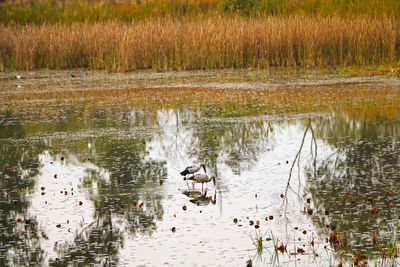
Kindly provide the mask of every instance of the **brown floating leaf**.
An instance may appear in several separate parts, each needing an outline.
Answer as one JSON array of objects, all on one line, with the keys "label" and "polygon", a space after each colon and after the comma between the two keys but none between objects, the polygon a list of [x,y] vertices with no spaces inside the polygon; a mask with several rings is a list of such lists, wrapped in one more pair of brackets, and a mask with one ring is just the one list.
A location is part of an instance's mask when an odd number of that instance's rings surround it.
[{"label": "brown floating leaf", "polygon": [[302,232],[304,235],[308,233],[306,232],[308,231],[304,230]]},{"label": "brown floating leaf", "polygon": [[25,221],[26,224],[30,224],[31,222],[29,219]]},{"label": "brown floating leaf", "polygon": [[163,180],[161,180],[159,182],[161,186],[163,184]]},{"label": "brown floating leaf", "polygon": [[41,192],[41,195],[45,195],[45,192]]},{"label": "brown floating leaf", "polygon": [[281,196],[279,197],[284,198],[284,195],[282,194],[279,195]]},{"label": "brown floating leaf", "polygon": [[256,228],[254,229],[258,229],[260,226],[256,224],[254,227]]},{"label": "brown floating leaf", "polygon": [[307,200],[307,203],[310,203],[311,201],[311,199],[309,197]]},{"label": "brown floating leaf", "polygon": [[64,159],[64,157],[61,157],[62,162]]},{"label": "brown floating leaf", "polygon": [[57,179],[57,174],[54,174],[54,178]]},{"label": "brown floating leaf", "polygon": [[277,249],[279,251],[283,254],[286,250],[287,253],[287,245],[284,245],[282,241],[281,244]]},{"label": "brown floating leaf", "polygon": [[176,214],[174,214],[173,217],[176,218]]},{"label": "brown floating leaf", "polygon": [[187,210],[187,206],[185,205],[181,208],[185,211]]},{"label": "brown floating leaf", "polygon": [[45,187],[42,186],[41,189],[43,192],[45,189]]},{"label": "brown floating leaf", "polygon": [[313,211],[310,209],[308,209],[307,212],[310,216],[311,215],[313,214]]},{"label": "brown floating leaf", "polygon": [[302,248],[297,248],[297,253],[304,254],[305,252],[306,251]]},{"label": "brown floating leaf", "polygon": [[238,219],[236,218],[234,218],[233,222],[236,224],[238,221]]},{"label": "brown floating leaf", "polygon": [[81,201],[79,201],[79,205],[82,205],[84,203]]},{"label": "brown floating leaf", "polygon": [[378,215],[379,213],[378,209],[376,207],[375,209],[371,209],[370,212],[371,215]]},{"label": "brown floating leaf", "polygon": [[25,235],[25,232],[23,231],[20,233],[23,235]]},{"label": "brown floating leaf", "polygon": [[271,215],[269,216],[269,220],[273,220],[274,217]]},{"label": "brown floating leaf", "polygon": [[171,229],[174,234],[176,231],[176,227],[172,227],[172,229]]},{"label": "brown floating leaf", "polygon": [[290,163],[288,162],[290,161],[286,160],[286,164]]},{"label": "brown floating leaf", "polygon": [[21,193],[22,190],[20,188],[16,191],[19,193]]},{"label": "brown floating leaf", "polygon": [[255,194],[255,198],[257,198],[257,194]]},{"label": "brown floating leaf", "polygon": [[22,220],[19,218],[17,218],[17,222],[20,223]]},{"label": "brown floating leaf", "polygon": [[257,219],[256,224],[259,225],[260,223],[259,219],[258,221]]},{"label": "brown floating leaf", "polygon": [[251,221],[249,221],[249,225],[251,226],[255,224],[254,223],[251,219]]},{"label": "brown floating leaf", "polygon": [[56,226],[57,228],[61,228],[61,224],[57,224]]}]

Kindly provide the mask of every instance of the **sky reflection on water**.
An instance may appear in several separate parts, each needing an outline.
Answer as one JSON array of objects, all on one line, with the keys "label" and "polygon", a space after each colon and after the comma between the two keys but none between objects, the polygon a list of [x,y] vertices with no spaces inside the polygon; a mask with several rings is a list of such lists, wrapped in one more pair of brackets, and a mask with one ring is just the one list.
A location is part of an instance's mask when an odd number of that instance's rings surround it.
[{"label": "sky reflection on water", "polygon": [[[377,113],[374,119],[358,114],[354,115],[336,110],[329,113],[308,113],[298,116],[264,116],[260,105],[252,117],[249,110],[231,117],[218,114],[218,104],[189,106],[177,103],[175,107],[144,109],[140,106],[110,110],[99,108],[87,111],[78,107],[64,110],[61,116],[42,118],[40,112],[27,113],[10,110],[1,113],[0,148],[1,175],[0,190],[1,215],[0,263],[11,265],[23,265],[36,262],[53,265],[78,264],[94,264],[130,266],[184,265],[189,266],[241,266],[251,257],[257,265],[277,264],[272,239],[278,244],[285,242],[289,253],[279,256],[279,263],[284,265],[317,266],[332,261],[334,254],[338,256],[337,260],[361,253],[379,253],[370,238],[375,232],[383,243],[392,237],[397,225],[397,211],[400,206],[398,195],[399,122]],[[208,172],[217,176],[217,184],[207,183],[203,193],[198,183],[194,192],[178,173],[191,163],[206,163]],[[345,247],[337,248],[325,240],[334,232],[342,232],[346,239]],[[264,252],[258,256],[253,240],[258,234],[263,237]],[[291,255],[299,246],[305,249],[305,255]]]}]

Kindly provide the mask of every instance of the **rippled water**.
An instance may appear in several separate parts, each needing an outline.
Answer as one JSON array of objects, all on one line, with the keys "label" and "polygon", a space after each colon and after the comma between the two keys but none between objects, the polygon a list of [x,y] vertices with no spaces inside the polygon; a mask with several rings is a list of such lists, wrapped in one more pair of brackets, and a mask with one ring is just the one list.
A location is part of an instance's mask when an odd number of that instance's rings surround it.
[{"label": "rippled water", "polygon": [[[0,110],[0,261],[2,265],[40,265],[199,266],[244,266],[250,258],[255,266],[317,266],[350,262],[367,254],[369,263],[398,262],[397,258],[392,259],[382,258],[383,251],[389,254],[389,248],[397,245],[400,203],[399,80],[392,78],[356,78],[309,72],[305,73],[224,71],[208,72],[106,74],[80,71],[24,72],[25,80],[16,80],[13,73],[2,73],[0,99],[4,104]],[[216,184],[195,185],[195,189],[178,173],[193,163],[205,163],[209,174],[217,175]],[[262,237],[262,251],[257,252],[257,240]],[[323,92],[311,100],[305,97],[316,93]],[[283,253],[274,250],[283,243]]]}]

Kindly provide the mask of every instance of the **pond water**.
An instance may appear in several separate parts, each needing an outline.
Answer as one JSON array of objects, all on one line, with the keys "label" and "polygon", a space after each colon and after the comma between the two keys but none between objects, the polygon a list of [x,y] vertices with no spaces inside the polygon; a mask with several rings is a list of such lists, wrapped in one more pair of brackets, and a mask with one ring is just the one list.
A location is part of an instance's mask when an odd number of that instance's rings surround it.
[{"label": "pond water", "polygon": [[[400,201],[400,108],[400,80],[393,77],[346,77],[318,72],[258,71],[171,72],[167,73],[140,72],[121,74],[111,74],[74,70],[70,71],[42,71],[21,73],[25,79],[15,79],[15,73],[2,73],[0,77],[0,193],[0,261],[3,266],[39,265],[64,266],[110,265],[127,266],[246,266],[247,260],[252,260],[253,266],[321,266],[366,262],[379,265],[398,263],[397,253]],[[208,174],[216,175],[216,183],[196,184],[194,189],[179,173],[188,165],[204,163]]]}]

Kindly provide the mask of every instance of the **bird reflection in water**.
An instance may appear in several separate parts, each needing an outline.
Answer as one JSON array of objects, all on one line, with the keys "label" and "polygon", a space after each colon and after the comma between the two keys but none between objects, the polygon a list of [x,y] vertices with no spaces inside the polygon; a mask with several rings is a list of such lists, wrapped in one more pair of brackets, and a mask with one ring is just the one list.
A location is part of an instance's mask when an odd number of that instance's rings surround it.
[{"label": "bird reflection in water", "polygon": [[201,193],[200,191],[194,191],[190,190],[182,191],[184,192],[182,193],[192,199],[188,200],[192,203],[196,204],[198,206],[206,206],[211,203],[214,205],[216,204],[216,193],[215,191],[213,197],[210,193],[209,197],[207,194],[207,189],[203,192],[205,193]]}]

